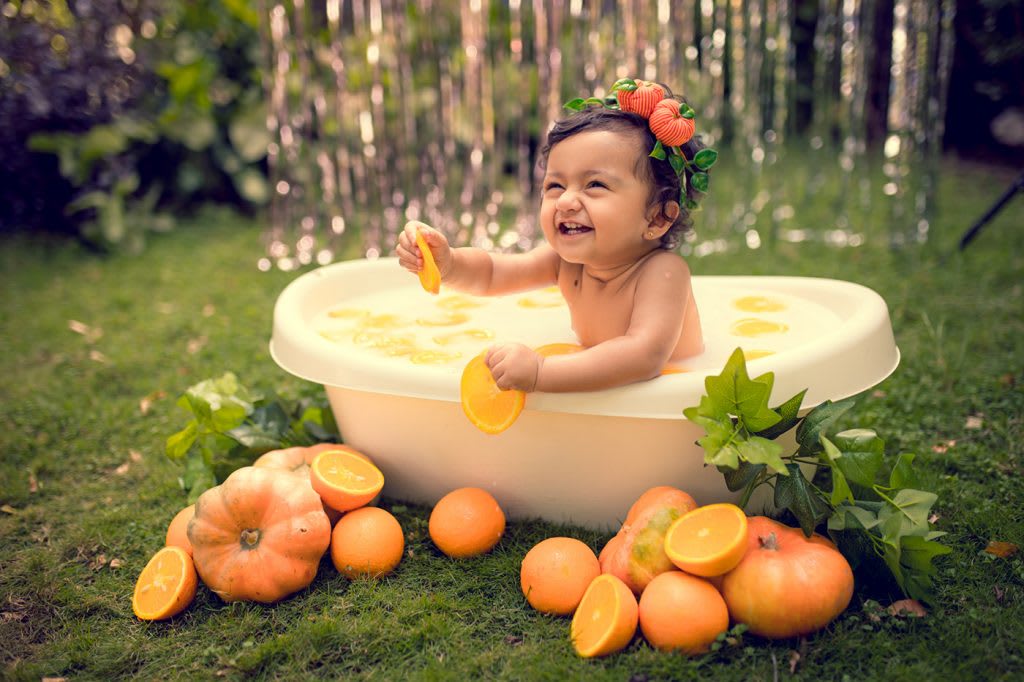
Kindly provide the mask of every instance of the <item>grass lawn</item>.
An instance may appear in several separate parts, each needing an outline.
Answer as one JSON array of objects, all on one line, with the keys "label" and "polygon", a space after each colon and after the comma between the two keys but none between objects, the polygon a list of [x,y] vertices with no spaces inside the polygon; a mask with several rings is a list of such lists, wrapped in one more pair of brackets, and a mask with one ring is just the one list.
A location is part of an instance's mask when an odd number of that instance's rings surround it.
[{"label": "grass lawn", "polygon": [[166,623],[142,623],[132,615],[131,594],[138,573],[162,542],[168,521],[186,503],[177,481],[180,470],[164,456],[164,440],[187,421],[174,399],[189,385],[231,369],[249,387],[293,393],[317,390],[277,369],[267,352],[273,301],[294,274],[257,272],[254,265],[261,252],[258,223],[211,211],[152,241],[142,256],[97,257],[71,245],[8,237],[0,253],[4,282],[0,321],[0,630],[2,677],[9,679],[138,677],[143,679],[340,678],[684,679],[767,680],[793,676],[809,679],[1021,679],[1024,675],[1024,561],[1021,552],[1002,559],[983,551],[992,539],[1024,546],[1024,256],[1021,252],[1024,197],[1009,205],[964,254],[955,252],[956,238],[1012,181],[1012,174],[948,163],[931,243],[920,249],[892,252],[880,243],[849,250],[779,244],[775,249],[711,256],[690,262],[695,274],[793,274],[842,278],[871,286],[886,298],[904,360],[892,378],[862,397],[847,424],[875,428],[887,441],[887,453],[914,452],[926,487],[939,493],[936,524],[953,552],[938,559],[937,601],[924,619],[890,615],[884,608],[898,596],[882,593],[862,574],[850,608],[826,629],[806,639],[771,642],[751,636],[697,659],[655,652],[638,637],[624,653],[594,661],[577,659],[569,644],[568,621],[534,613],[518,591],[519,564],[527,550],[546,536],[571,534],[599,550],[608,535],[540,522],[512,522],[497,549],[481,558],[453,562],[435,550],[426,533],[428,509],[384,498],[407,532],[409,553],[393,576],[376,582],[346,580],[325,560],[312,586],[277,605],[225,604],[204,587],[184,614]]}]

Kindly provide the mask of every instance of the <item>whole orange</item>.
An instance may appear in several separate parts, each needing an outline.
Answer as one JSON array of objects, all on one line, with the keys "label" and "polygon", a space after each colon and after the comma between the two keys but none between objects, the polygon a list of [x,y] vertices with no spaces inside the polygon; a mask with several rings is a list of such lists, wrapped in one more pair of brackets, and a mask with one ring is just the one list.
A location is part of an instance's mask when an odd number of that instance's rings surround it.
[{"label": "whole orange", "polygon": [[451,491],[438,501],[431,512],[428,528],[431,539],[442,552],[453,558],[465,558],[485,553],[494,547],[502,536],[505,526],[505,515],[493,496],[481,488],[467,487]]},{"label": "whole orange", "polygon": [[650,644],[659,650],[679,650],[689,654],[699,654],[707,651],[718,635],[728,629],[729,613],[724,599],[715,587],[705,579],[674,570],[657,575],[648,585],[639,599],[639,621],[641,630]]},{"label": "whole orange", "polygon": [[565,537],[552,537],[539,542],[524,557],[521,567],[521,588],[528,602],[535,610],[555,615],[570,615],[575,611],[588,586],[601,573],[599,561],[591,548],[577,539]]},{"label": "whole orange", "polygon": [[361,577],[378,577],[391,573],[400,562],[404,551],[404,535],[400,524],[390,512],[377,507],[363,507],[345,514],[337,523],[332,531],[330,553],[335,568],[343,575],[351,579]]}]

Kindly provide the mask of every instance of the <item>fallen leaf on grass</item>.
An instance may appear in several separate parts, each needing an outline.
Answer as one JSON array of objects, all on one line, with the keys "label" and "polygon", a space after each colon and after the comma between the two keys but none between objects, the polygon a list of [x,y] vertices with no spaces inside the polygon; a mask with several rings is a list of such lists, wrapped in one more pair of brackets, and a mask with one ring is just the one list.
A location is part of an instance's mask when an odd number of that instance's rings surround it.
[{"label": "fallen leaf on grass", "polygon": [[977,430],[982,428],[984,423],[983,417],[980,415],[972,415],[968,416],[965,422],[965,428],[972,430]]},{"label": "fallen leaf on grass", "polygon": [[1004,597],[1004,592],[999,585],[993,585],[993,589],[996,601],[1001,603]]},{"label": "fallen leaf on grass", "polygon": [[948,449],[956,445],[956,439],[952,439],[932,446],[932,451],[938,454],[942,454],[948,451]]},{"label": "fallen leaf on grass", "polygon": [[146,415],[152,407],[153,403],[166,397],[166,392],[159,389],[152,392],[140,400],[139,407],[141,414]]},{"label": "fallen leaf on grass", "polygon": [[88,566],[91,570],[96,571],[100,570],[106,566],[107,562],[107,558],[104,553],[100,553],[93,558],[88,564]]},{"label": "fallen leaf on grass", "polygon": [[789,670],[790,674],[795,674],[796,670],[801,659],[801,654],[795,650],[791,650],[789,658]]},{"label": "fallen leaf on grass", "polygon": [[524,640],[522,636],[516,635],[507,635],[504,640],[505,644],[512,646],[518,646],[522,644]]},{"label": "fallen leaf on grass", "polygon": [[0,508],[0,512],[13,515],[20,512],[9,504],[3,504]]},{"label": "fallen leaf on grass", "polygon": [[1019,549],[1017,544],[1001,541],[996,541],[994,540],[989,542],[984,551],[989,554],[1001,558],[1008,558],[1016,553]]},{"label": "fallen leaf on grass", "polygon": [[110,364],[109,358],[99,351],[94,349],[90,351],[89,356],[90,359],[101,364]]},{"label": "fallen leaf on grass", "polygon": [[82,322],[73,319],[68,321],[68,327],[73,332],[82,335],[88,343],[92,343],[102,337],[103,333],[102,329],[98,327],[92,327]]},{"label": "fallen leaf on grass", "polygon": [[123,560],[116,558],[112,558],[108,564],[109,568],[114,569],[120,568],[123,564]]},{"label": "fallen leaf on grass", "polygon": [[886,396],[887,394],[885,391],[881,390],[876,390],[871,393],[872,397],[877,398],[882,398]]},{"label": "fallen leaf on grass", "polygon": [[199,337],[189,340],[187,344],[187,352],[194,355],[200,351],[208,342],[208,337],[204,335]]},{"label": "fallen leaf on grass", "polygon": [[211,303],[206,303],[202,309],[202,315],[205,317],[211,317],[215,314],[216,310],[215,306]]},{"label": "fallen leaf on grass", "polygon": [[30,493],[34,493],[38,492],[40,486],[36,477],[33,471],[29,470],[28,477],[28,489]]},{"label": "fallen leaf on grass", "polygon": [[903,599],[895,602],[886,609],[890,615],[897,616],[904,615],[912,617],[926,617],[927,611],[921,603],[914,599]]}]

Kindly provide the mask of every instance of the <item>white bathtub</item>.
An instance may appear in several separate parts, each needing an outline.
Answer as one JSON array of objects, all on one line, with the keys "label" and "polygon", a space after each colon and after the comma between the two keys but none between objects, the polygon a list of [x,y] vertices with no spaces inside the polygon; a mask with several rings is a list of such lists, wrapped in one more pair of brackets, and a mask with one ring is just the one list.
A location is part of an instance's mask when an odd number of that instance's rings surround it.
[{"label": "white bathtub", "polygon": [[[701,504],[735,500],[715,467],[704,467],[702,450],[694,443],[703,432],[681,415],[684,408],[698,404],[707,374],[718,374],[735,346],[773,352],[747,362],[751,377],[771,370],[775,375],[772,406],[807,388],[804,408],[857,394],[881,382],[900,361],[885,303],[874,291],[853,283],[826,279],[783,277],[695,277],[694,287],[708,351],[684,364],[689,371],[607,391],[570,394],[528,394],[525,410],[509,429],[498,435],[483,434],[465,418],[459,400],[459,375],[474,349],[466,345],[462,357],[441,365],[413,365],[407,355],[390,356],[378,349],[344,345],[325,337],[325,312],[368,302],[376,314],[383,296],[430,319],[442,297],[432,297],[392,259],[350,261],[322,267],[296,278],[280,295],[275,306],[270,352],[277,364],[294,375],[324,385],[344,441],[371,456],[385,474],[385,496],[430,505],[455,487],[478,486],[490,490],[511,518],[537,517],[603,529],[617,527],[633,500],[654,485],[672,485],[687,491]],[[544,308],[542,325],[523,307],[523,325],[517,324],[510,300],[492,303],[506,306],[494,317],[507,326],[492,339],[476,341],[480,349],[496,341],[518,340],[533,346],[546,342],[573,341],[565,307]],[[779,319],[789,328],[783,333],[737,337],[729,330],[738,318]],[[733,311],[729,304],[749,294],[787,303],[793,320],[778,312]],[[755,498],[748,510],[758,512],[764,498]],[[416,328],[427,339],[435,331]],[[541,300],[550,303],[550,293],[540,293]]]}]

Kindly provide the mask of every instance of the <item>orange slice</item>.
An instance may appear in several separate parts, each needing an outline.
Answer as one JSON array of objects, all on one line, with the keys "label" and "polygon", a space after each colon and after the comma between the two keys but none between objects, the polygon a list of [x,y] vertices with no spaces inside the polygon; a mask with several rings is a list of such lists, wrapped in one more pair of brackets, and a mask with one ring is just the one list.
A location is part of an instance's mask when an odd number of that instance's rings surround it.
[{"label": "orange slice", "polygon": [[627,646],[635,634],[638,623],[638,603],[630,588],[620,579],[610,574],[601,574],[590,583],[577,608],[571,623],[571,639],[578,655],[587,658],[607,655],[621,650]]},{"label": "orange slice", "polygon": [[168,546],[161,549],[150,559],[137,580],[132,599],[132,605],[135,615],[142,620],[161,620],[171,618],[185,609],[193,600],[196,594],[198,578],[191,556],[182,548],[175,546]]},{"label": "orange slice", "polygon": [[313,487],[326,505],[338,511],[349,511],[366,505],[382,490],[384,478],[380,470],[366,459],[355,453],[345,450],[327,450],[318,454],[313,460],[310,466],[310,479]]},{"label": "orange slice", "polygon": [[541,345],[533,350],[544,358],[556,355],[569,354],[578,352],[584,350],[584,347],[578,344],[559,342]]},{"label": "orange slice", "polygon": [[490,371],[485,362],[485,353],[481,353],[468,362],[463,371],[460,383],[460,399],[465,414],[474,425],[482,431],[489,434],[497,434],[507,429],[517,419],[525,404],[525,392],[517,390],[501,390],[496,384]]},{"label": "orange slice", "polygon": [[432,294],[439,294],[441,279],[440,273],[427,242],[418,229],[415,236],[417,245],[421,252],[424,263],[423,267],[418,274],[423,289]]},{"label": "orange slice", "polygon": [[682,366],[670,363],[661,370],[660,375],[669,375],[673,374],[686,373],[690,371],[690,370]]},{"label": "orange slice", "polygon": [[743,510],[734,504],[721,503],[699,507],[678,518],[669,528],[665,537],[665,553],[676,566],[687,573],[704,577],[719,576],[733,569],[743,557],[747,549],[747,518]]}]

